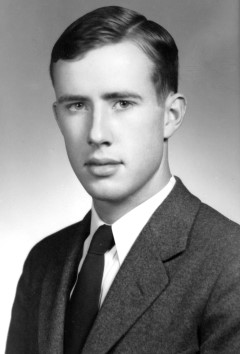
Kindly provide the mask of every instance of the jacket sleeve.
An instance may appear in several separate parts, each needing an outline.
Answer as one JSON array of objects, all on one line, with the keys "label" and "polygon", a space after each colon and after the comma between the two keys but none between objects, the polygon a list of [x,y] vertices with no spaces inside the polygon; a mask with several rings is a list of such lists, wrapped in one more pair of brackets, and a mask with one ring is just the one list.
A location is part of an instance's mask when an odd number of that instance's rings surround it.
[{"label": "jacket sleeve", "polygon": [[6,347],[6,354],[16,354],[37,353],[36,346],[36,336],[38,299],[36,287],[34,285],[35,279],[33,283],[34,274],[34,267],[33,263],[34,257],[34,252],[31,251],[24,264],[23,271],[18,283],[16,294],[13,306]]},{"label": "jacket sleeve", "polygon": [[225,354],[229,353],[234,354],[240,354],[240,255],[237,251],[238,247],[233,255],[229,255],[227,262],[222,261],[225,264],[214,285],[203,315],[201,328],[200,332],[201,344],[200,354],[208,354],[212,353]]}]

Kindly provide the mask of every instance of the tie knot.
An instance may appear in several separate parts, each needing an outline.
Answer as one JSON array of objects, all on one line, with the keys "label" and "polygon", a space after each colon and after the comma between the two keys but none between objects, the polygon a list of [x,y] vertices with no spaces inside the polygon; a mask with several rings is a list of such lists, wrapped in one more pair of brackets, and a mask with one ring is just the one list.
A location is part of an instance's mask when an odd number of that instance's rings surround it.
[{"label": "tie knot", "polygon": [[93,236],[89,249],[88,253],[101,254],[99,255],[103,254],[112,248],[114,244],[114,240],[112,231],[111,226],[105,225],[101,225],[97,230]]}]

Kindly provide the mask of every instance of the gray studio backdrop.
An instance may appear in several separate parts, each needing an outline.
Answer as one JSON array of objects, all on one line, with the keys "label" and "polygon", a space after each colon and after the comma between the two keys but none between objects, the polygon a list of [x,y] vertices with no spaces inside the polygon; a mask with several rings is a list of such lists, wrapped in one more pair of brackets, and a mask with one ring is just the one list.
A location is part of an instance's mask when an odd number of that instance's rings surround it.
[{"label": "gray studio backdrop", "polygon": [[48,75],[48,67],[51,48],[65,27],[82,14],[97,7],[108,5],[121,5],[137,10],[166,27],[176,40],[180,53],[180,91],[186,94],[188,106],[185,122],[170,143],[170,155],[172,171],[182,178],[192,192],[230,218],[240,222],[240,156],[239,81],[239,17],[238,0],[130,0],[126,1],[70,0],[66,1],[54,0],[2,0],[0,7],[0,46],[1,50],[0,67],[1,72],[0,93],[1,136],[0,143],[1,154],[0,237],[0,265],[2,284],[6,285],[1,293],[0,352],[3,352],[15,288],[26,255],[33,244],[48,234],[81,218],[90,206],[90,200],[79,184],[71,169],[66,156],[63,141],[54,120],[51,108],[54,96]]}]

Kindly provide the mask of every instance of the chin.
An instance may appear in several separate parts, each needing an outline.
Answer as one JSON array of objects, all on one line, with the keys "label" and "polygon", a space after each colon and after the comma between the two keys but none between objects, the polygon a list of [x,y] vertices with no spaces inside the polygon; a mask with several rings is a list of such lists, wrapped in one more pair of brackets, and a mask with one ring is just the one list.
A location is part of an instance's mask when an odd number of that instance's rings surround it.
[{"label": "chin", "polygon": [[97,186],[93,187],[87,187],[83,186],[87,192],[93,199],[106,202],[119,202],[124,199],[125,199],[124,194],[124,193],[117,188],[115,187],[109,188]]},{"label": "chin", "polygon": [[118,193],[103,191],[93,191],[95,192],[90,191],[88,192],[93,199],[105,202],[118,202],[123,198],[117,194]]}]

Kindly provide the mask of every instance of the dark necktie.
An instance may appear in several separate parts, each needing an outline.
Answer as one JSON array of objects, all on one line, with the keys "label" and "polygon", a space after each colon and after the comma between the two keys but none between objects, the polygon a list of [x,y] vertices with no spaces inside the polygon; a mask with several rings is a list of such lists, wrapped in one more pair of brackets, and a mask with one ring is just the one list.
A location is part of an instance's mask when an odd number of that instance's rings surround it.
[{"label": "dark necktie", "polygon": [[110,226],[103,225],[98,228],[93,237],[86,257],[81,268],[76,285],[71,298],[67,307],[65,327],[65,341],[64,346],[65,350],[65,354],[79,354],[82,348],[98,313],[102,279],[104,268],[104,253],[112,248],[114,244],[113,234]]}]

